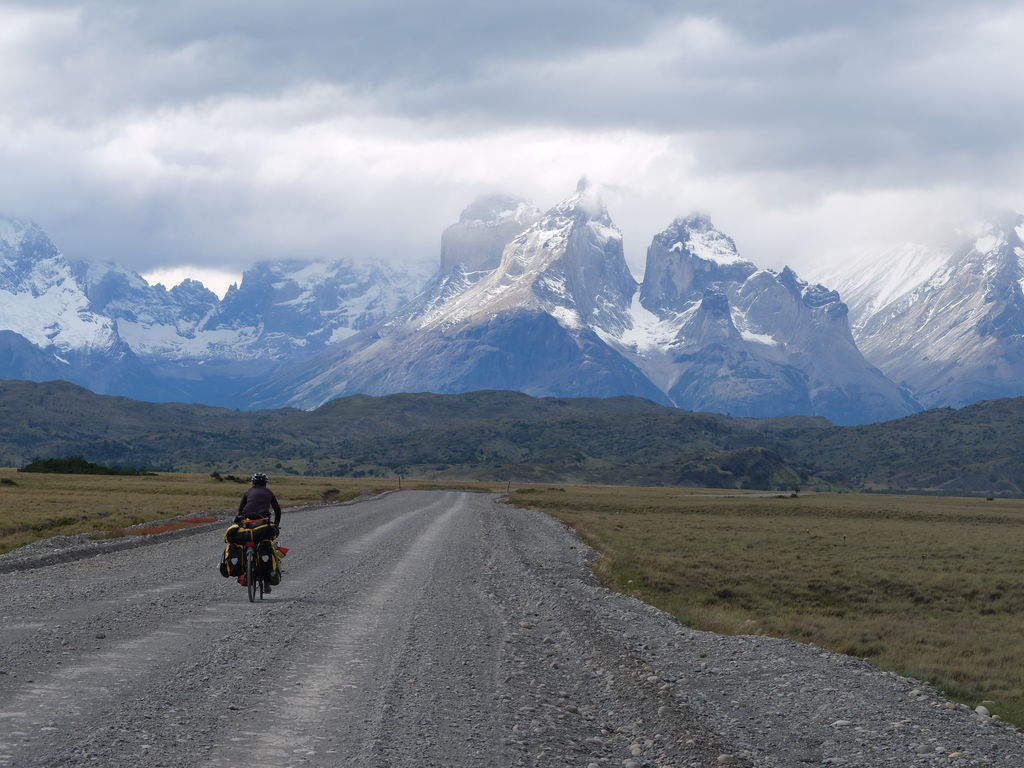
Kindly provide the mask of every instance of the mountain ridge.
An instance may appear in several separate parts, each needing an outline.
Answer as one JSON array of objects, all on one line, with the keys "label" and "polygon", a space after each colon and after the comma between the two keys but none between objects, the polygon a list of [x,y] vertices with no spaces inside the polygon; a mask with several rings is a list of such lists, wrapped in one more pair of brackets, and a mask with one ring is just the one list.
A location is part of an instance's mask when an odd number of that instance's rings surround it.
[{"label": "mountain ridge", "polygon": [[985,401],[959,410],[937,409],[878,424],[840,427],[817,417],[753,419],[684,411],[635,397],[593,398],[536,398],[510,390],[450,394],[357,395],[329,402],[315,410],[281,409],[245,412],[210,406],[146,402],[95,394],[67,382],[0,381],[0,416],[9,427],[0,434],[0,465],[20,466],[32,459],[79,455],[92,462],[182,471],[286,472],[323,475],[435,477],[777,489],[869,490],[1021,495],[1024,491],[1024,469],[1018,459],[1024,448],[1024,398]]},{"label": "mountain ridge", "polygon": [[456,392],[513,388],[536,396],[638,396],[685,409],[745,416],[821,415],[841,424],[873,423],[930,408],[1024,393],[1024,216],[1001,217],[950,252],[911,245],[875,256],[868,270],[839,270],[834,281],[804,281],[791,268],[763,269],[743,257],[733,239],[716,228],[706,212],[680,216],[651,239],[643,281],[636,281],[625,262],[621,236],[594,186],[582,179],[573,194],[544,212],[509,194],[478,197],[442,235],[440,268],[430,279],[344,258],[308,258],[255,263],[221,300],[198,282],[187,280],[169,290],[115,264],[68,260],[36,223],[0,216],[0,359],[5,376],[35,380],[66,378],[98,392],[158,401],[195,401],[248,409],[284,405],[313,408],[335,397],[361,392],[378,395],[406,391]]},{"label": "mountain ridge", "polygon": [[[845,307],[834,292],[801,282],[789,268],[775,274],[741,258],[732,239],[715,228],[707,214],[680,218],[653,239],[643,284],[637,283],[625,263],[621,236],[595,188],[582,179],[573,195],[532,219],[532,223],[506,244],[495,269],[469,274],[460,263],[390,321],[317,357],[308,370],[289,370],[256,390],[255,403],[270,407],[284,392],[284,401],[303,409],[358,392],[380,395],[406,391],[460,392],[475,389],[514,388],[538,396],[636,395],[683,408],[756,416],[819,414],[847,424],[901,416],[919,409],[913,398],[864,361],[848,330]],[[475,232],[483,226],[474,212]]]},{"label": "mountain ridge", "polygon": [[221,405],[248,406],[243,393],[284,362],[292,365],[328,344],[354,334],[390,316],[420,288],[420,275],[402,275],[382,265],[356,265],[345,259],[294,259],[275,263],[257,262],[221,300],[198,281],[187,280],[169,290],[161,285],[151,285],[139,275],[112,263],[73,261],[65,257],[38,225],[23,220],[0,217],[0,329],[11,331],[37,348],[31,356],[12,336],[6,339],[8,367],[4,373],[33,380],[58,374],[101,393],[132,395],[154,400],[196,399]]}]

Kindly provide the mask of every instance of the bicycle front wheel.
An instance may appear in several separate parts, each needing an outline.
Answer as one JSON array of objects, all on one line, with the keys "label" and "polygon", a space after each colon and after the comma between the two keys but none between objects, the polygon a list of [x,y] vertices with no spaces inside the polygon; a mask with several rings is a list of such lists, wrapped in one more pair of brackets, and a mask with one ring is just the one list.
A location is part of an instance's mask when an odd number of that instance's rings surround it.
[{"label": "bicycle front wheel", "polygon": [[246,582],[248,593],[248,598],[250,602],[255,602],[256,588],[257,588],[255,572],[255,554],[250,547],[248,550],[247,548],[246,566],[245,570],[246,574]]}]

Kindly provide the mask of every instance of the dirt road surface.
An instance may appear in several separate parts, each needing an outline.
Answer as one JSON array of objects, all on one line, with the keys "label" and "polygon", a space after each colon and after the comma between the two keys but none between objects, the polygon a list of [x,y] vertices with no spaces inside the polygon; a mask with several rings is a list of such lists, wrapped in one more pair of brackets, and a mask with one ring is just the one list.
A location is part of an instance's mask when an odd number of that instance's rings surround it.
[{"label": "dirt road surface", "polygon": [[1024,741],[1016,729],[945,700],[928,687],[807,645],[758,637],[724,637],[691,630],[651,607],[599,587],[589,570],[593,555],[570,531],[543,514],[511,508],[492,495],[448,492],[408,492],[284,515],[281,542],[290,548],[284,582],[261,602],[250,604],[242,587],[218,574],[220,532],[208,531],[59,564],[0,574],[0,766],[318,766],[400,767],[568,766],[803,766],[1024,765]]}]

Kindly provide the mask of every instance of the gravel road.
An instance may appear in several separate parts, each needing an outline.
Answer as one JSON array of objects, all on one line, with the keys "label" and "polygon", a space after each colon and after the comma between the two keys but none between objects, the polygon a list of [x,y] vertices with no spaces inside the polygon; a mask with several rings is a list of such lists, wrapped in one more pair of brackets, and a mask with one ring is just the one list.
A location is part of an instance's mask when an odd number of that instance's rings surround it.
[{"label": "gravel road", "polygon": [[[55,565],[0,573],[0,766],[342,766],[377,767],[639,766],[1024,766],[1024,739],[1016,729],[945,700],[929,687],[812,646],[754,636],[726,637],[690,630],[658,610],[598,586],[589,569],[593,554],[569,530],[545,515],[508,506],[492,495],[406,491],[357,503],[285,512],[281,542],[291,548],[284,580],[262,603],[250,604],[242,587],[218,574],[219,531],[209,529]],[[53,543],[0,557],[0,570],[23,567]]]}]

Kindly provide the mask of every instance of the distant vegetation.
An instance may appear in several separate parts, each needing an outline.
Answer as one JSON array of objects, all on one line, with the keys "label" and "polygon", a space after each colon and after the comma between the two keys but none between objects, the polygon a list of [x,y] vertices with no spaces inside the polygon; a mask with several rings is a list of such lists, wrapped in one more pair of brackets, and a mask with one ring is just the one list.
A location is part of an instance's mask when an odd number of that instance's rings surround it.
[{"label": "distant vegetation", "polygon": [[251,412],[176,403],[154,404],[96,395],[68,383],[0,382],[0,466],[19,466],[36,456],[77,456],[106,465],[140,464],[159,471],[218,472],[244,477],[259,469],[270,473],[368,478],[394,477],[526,482],[572,482],[788,490],[798,486],[810,490],[905,491],[1002,497],[1024,494],[1024,398],[982,402],[959,410],[939,409],[880,424],[839,428],[820,418],[741,419],[718,414],[687,412],[631,397],[600,399],[533,398],[520,393],[488,391],[449,395],[406,394],[383,397],[355,396],[333,401],[310,413],[291,409]]},{"label": "distant vegetation", "polygon": [[[167,520],[190,513],[222,512],[225,520],[233,516],[244,489],[233,483],[219,482],[207,475],[169,474],[131,476],[18,473],[16,482],[6,483],[16,474],[14,469],[0,469],[0,553],[43,538],[89,532],[117,532],[139,524]],[[333,502],[346,501],[362,494],[395,487],[398,483],[330,478],[281,477],[271,475],[270,484],[283,505],[290,506],[320,502],[328,492]],[[211,546],[216,549],[219,536],[214,536]]]},{"label": "distant vegetation", "polygon": [[1024,674],[1019,641],[1024,632],[1024,580],[1019,553],[1024,550],[1024,501],[834,494],[771,498],[682,492],[678,489],[570,487],[514,492],[512,502],[549,511],[575,529],[602,554],[597,570],[607,584],[671,612],[691,627],[732,634],[765,634],[814,643],[938,685],[949,695],[973,707],[986,700],[992,713],[1024,726]]},{"label": "distant vegetation", "polygon": [[44,459],[37,458],[17,470],[21,472],[72,474],[116,475],[131,475],[135,476],[147,474],[146,468],[110,466],[89,462],[80,456],[69,456],[71,457]]}]

